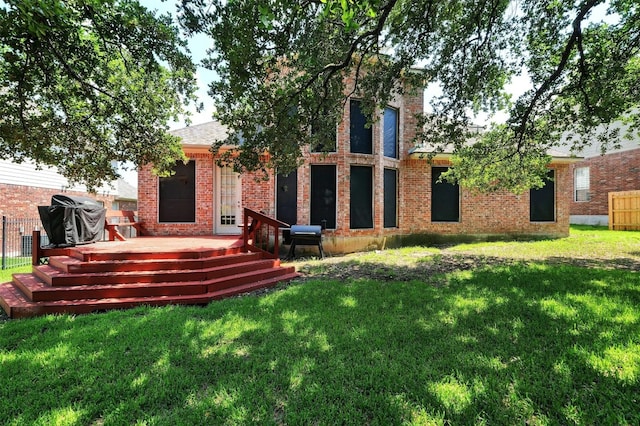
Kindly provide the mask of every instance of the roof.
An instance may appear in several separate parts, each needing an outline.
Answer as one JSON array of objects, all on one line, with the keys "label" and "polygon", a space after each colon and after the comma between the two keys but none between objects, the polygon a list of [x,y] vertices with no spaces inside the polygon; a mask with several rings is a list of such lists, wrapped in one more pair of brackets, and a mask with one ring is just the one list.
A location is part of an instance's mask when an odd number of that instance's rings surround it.
[{"label": "roof", "polygon": [[119,178],[116,183],[116,192],[115,199],[120,200],[137,200],[137,188],[129,183],[125,179]]},{"label": "roof", "polygon": [[186,127],[184,128],[172,130],[169,133],[180,138],[182,144],[185,149],[190,149],[198,150],[204,148],[208,150],[215,141],[219,141],[227,138],[228,132],[228,128],[224,125],[217,121],[211,121],[205,123]]},{"label": "roof", "polygon": [[[604,155],[614,153],[624,152],[633,150],[640,149],[640,140],[636,138],[631,140],[624,138],[620,138],[620,142],[619,147],[607,147],[606,151]],[[582,157],[587,158],[597,157],[603,155],[601,148],[601,144],[595,143],[590,145],[586,146],[578,152]]]},{"label": "roof", "polygon": [[[423,144],[413,147],[409,152],[409,158],[422,158],[426,155],[436,152],[433,158],[436,159],[448,159],[453,155],[454,149],[453,144],[448,144],[444,146],[441,152],[437,152],[434,145],[430,144]],[[547,154],[552,157],[552,162],[557,164],[560,163],[571,163],[581,161],[583,158],[557,148],[551,148],[547,150]]]},{"label": "roof", "polygon": [[[640,149],[640,137],[637,131],[632,134],[632,138],[628,139],[624,136],[629,130],[629,125],[620,122],[616,122],[607,127],[609,131],[620,131],[619,146],[617,147],[605,145],[606,150],[604,155],[613,153],[617,153]],[[580,150],[572,151],[584,158],[588,158],[597,157],[603,155],[602,150],[602,143],[598,139],[602,139],[606,140],[605,125],[600,125],[595,131],[595,135],[592,139],[592,143],[587,145]],[[560,144],[564,147],[571,148],[572,142],[567,142],[567,134],[564,134]]]}]

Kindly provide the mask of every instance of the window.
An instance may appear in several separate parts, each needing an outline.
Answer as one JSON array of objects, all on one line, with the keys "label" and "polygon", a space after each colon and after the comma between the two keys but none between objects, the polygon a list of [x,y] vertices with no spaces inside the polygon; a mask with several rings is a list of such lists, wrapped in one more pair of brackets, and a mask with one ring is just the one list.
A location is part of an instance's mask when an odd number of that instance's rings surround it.
[{"label": "window", "polygon": [[297,223],[297,195],[298,177],[297,170],[295,170],[286,175],[279,173],[276,178],[276,218],[281,221],[292,225]]},{"label": "window", "polygon": [[589,201],[590,199],[590,171],[589,167],[577,167],[574,171],[574,201],[578,202]]},{"label": "window", "polygon": [[530,189],[530,220],[533,222],[551,222],[555,221],[555,195],[554,170],[549,170],[547,177],[551,180],[546,180],[544,186],[539,189]]},{"label": "window", "polygon": [[373,228],[373,168],[364,166],[351,166],[350,187],[350,229],[360,229]]},{"label": "window", "polygon": [[383,119],[384,129],[383,137],[384,155],[385,157],[398,158],[398,110],[387,106],[384,111]]},{"label": "window", "polygon": [[460,222],[459,190],[459,185],[450,183],[445,181],[439,181],[441,175],[449,169],[446,167],[432,167],[432,178],[431,187],[432,191],[431,208],[431,220],[434,222]]},{"label": "window", "polygon": [[336,228],[336,165],[312,165],[311,168],[310,220],[310,224],[315,225],[322,225],[326,220],[326,227],[331,230]]},{"label": "window", "polygon": [[356,100],[350,100],[350,152],[355,153],[372,154],[372,131],[371,126],[367,126],[369,120],[363,113],[361,110],[361,102]]},{"label": "window", "polygon": [[[315,145],[311,146],[311,152],[335,152],[337,143],[337,125],[332,128],[328,129],[321,133],[319,127],[312,122],[311,125],[311,134],[316,138]],[[324,118],[321,117],[317,120],[321,120]]]},{"label": "window", "polygon": [[169,177],[159,178],[159,214],[158,218],[160,223],[195,223],[195,161],[190,161],[186,164],[178,160],[175,166],[175,174]]},{"label": "window", "polygon": [[384,228],[390,228],[397,227],[397,196],[398,192],[397,185],[397,170],[393,169],[384,169]]}]

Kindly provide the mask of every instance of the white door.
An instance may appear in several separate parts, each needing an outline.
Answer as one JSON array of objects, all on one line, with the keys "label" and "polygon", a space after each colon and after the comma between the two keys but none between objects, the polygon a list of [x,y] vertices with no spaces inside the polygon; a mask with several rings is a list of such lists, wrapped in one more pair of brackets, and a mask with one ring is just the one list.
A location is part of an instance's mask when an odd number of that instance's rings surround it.
[{"label": "white door", "polygon": [[241,176],[233,171],[232,167],[217,167],[217,180],[216,188],[217,194],[216,198],[215,221],[216,227],[215,234],[240,234],[242,230],[240,226],[242,221],[241,196]]}]

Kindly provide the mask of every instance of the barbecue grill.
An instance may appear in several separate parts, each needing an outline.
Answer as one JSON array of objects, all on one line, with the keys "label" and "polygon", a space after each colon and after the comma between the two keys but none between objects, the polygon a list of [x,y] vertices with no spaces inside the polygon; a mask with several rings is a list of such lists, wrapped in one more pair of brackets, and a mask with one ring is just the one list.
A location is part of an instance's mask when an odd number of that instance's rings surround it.
[{"label": "barbecue grill", "polygon": [[321,258],[324,258],[324,252],[322,244],[322,227],[319,225],[292,225],[290,228],[290,236],[291,244],[288,255],[288,258],[295,258],[295,251],[296,245],[316,245],[319,250]]},{"label": "barbecue grill", "polygon": [[95,242],[102,238],[104,229],[106,210],[100,203],[93,199],[85,197],[62,194],[52,196],[50,206],[37,206],[41,221],[52,246],[59,247],[67,247]]}]

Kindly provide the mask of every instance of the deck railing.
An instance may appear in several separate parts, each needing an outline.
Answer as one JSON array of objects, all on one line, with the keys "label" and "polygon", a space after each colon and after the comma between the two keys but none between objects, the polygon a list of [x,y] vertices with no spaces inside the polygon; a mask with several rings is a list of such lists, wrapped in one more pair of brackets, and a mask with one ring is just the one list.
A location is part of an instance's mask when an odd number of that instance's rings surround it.
[{"label": "deck railing", "polygon": [[266,257],[277,259],[279,258],[279,244],[280,228],[290,228],[289,224],[283,222],[247,208],[244,208],[244,213],[243,240],[245,249],[249,251],[257,251],[262,252]]}]

